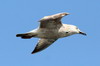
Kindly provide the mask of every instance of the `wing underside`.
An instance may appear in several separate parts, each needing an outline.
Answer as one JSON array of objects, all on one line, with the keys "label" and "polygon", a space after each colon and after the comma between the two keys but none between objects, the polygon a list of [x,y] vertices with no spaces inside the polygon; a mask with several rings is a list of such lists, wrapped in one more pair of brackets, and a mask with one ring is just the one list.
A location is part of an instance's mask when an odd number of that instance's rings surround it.
[{"label": "wing underside", "polygon": [[43,50],[49,46],[57,40],[58,39],[40,39],[35,48],[32,52],[33,55],[35,53]]}]

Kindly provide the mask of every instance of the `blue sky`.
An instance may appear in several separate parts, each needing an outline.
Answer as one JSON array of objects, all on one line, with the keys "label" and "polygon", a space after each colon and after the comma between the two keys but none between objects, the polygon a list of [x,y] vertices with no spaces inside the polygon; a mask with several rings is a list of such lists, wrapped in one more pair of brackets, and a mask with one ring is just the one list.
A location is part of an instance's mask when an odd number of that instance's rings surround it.
[{"label": "blue sky", "polygon": [[[0,0],[0,29],[1,27],[0,36],[0,66],[100,66],[100,24],[100,0]],[[43,17],[43,16],[55,14],[62,12],[67,12],[71,14],[67,16],[62,19],[63,23],[76,25],[77,26],[83,31],[87,33],[89,35],[87,36],[79,35],[75,35],[68,37],[60,39],[56,42],[46,49],[40,52],[33,55],[32,56],[31,52],[35,47],[38,40],[38,38],[34,38],[26,40],[25,39],[17,38],[15,35],[18,33],[24,33],[29,31],[38,27],[39,23],[40,22],[36,22]]]}]

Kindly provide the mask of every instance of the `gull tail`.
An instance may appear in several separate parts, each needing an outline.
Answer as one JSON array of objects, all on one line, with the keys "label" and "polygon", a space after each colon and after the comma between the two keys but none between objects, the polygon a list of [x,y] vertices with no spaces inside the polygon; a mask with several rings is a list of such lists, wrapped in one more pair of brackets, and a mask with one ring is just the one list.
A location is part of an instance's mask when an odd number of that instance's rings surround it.
[{"label": "gull tail", "polygon": [[23,39],[29,39],[35,36],[30,33],[24,33],[22,34],[17,34],[16,37],[21,37]]}]

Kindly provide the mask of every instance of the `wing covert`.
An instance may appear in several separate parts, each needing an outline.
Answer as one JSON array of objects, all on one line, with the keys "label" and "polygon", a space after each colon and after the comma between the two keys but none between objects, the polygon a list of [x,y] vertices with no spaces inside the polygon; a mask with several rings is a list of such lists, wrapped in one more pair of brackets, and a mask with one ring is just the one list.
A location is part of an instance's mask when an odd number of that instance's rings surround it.
[{"label": "wing covert", "polygon": [[53,28],[58,28],[62,26],[61,18],[69,14],[67,13],[57,13],[59,14],[49,15],[51,16],[46,16],[39,21],[40,23],[40,28],[50,28],[48,29]]}]

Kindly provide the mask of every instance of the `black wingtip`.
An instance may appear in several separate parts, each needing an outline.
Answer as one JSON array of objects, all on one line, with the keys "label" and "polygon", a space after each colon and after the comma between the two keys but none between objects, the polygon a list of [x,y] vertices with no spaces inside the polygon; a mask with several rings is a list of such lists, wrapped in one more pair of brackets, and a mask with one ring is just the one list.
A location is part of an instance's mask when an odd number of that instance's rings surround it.
[{"label": "black wingtip", "polygon": [[18,37],[18,34],[16,34],[16,37]]},{"label": "black wingtip", "polygon": [[31,53],[31,54],[35,54],[35,53],[39,52],[39,50],[35,48]]},{"label": "black wingtip", "polygon": [[22,36],[22,34],[16,34],[16,37],[18,37]]},{"label": "black wingtip", "polygon": [[30,54],[35,54],[33,52]]},{"label": "black wingtip", "polygon": [[32,51],[31,54],[35,54],[36,52],[37,51]]}]

